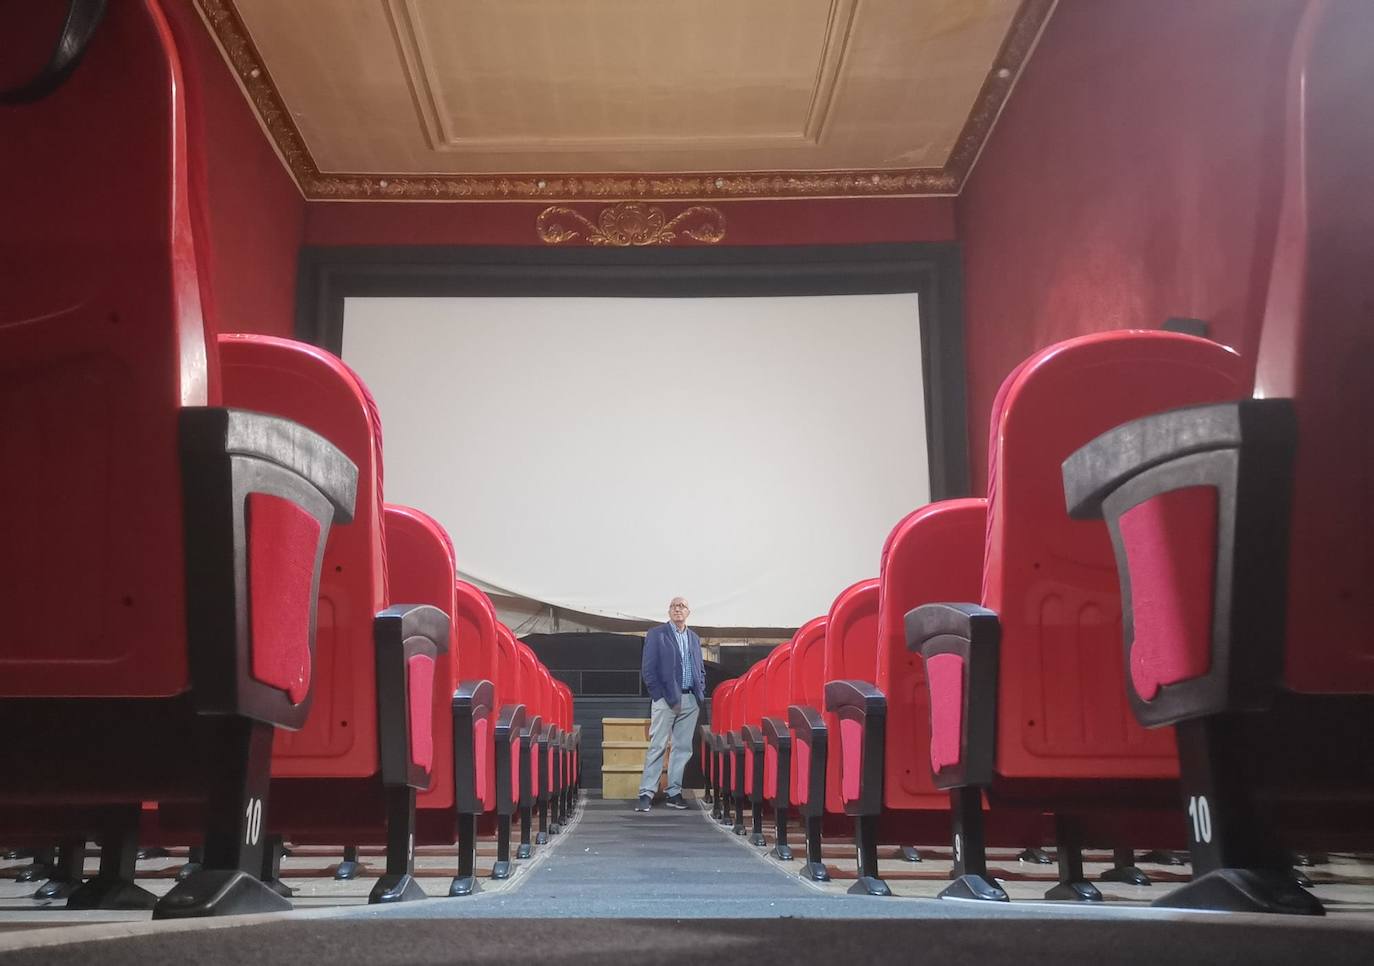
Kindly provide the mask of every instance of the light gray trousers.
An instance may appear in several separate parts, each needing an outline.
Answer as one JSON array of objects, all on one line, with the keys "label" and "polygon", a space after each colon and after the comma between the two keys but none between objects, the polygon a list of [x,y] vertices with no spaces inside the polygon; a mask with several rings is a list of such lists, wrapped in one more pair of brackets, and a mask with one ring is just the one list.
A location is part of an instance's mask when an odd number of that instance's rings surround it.
[{"label": "light gray trousers", "polygon": [[657,790],[665,750],[670,736],[672,747],[669,759],[667,793],[670,797],[681,793],[683,775],[687,761],[691,758],[694,732],[699,710],[695,695],[691,693],[684,693],[676,715],[664,699],[654,700],[651,705],[650,742],[647,752],[638,794],[653,796]]}]

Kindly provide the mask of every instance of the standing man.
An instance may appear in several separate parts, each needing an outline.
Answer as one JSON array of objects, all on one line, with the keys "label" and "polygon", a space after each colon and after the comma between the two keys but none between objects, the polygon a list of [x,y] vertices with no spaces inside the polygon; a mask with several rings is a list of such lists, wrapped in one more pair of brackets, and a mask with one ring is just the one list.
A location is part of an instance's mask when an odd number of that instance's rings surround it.
[{"label": "standing man", "polygon": [[641,665],[642,677],[652,699],[651,708],[650,740],[635,811],[648,812],[657,789],[666,744],[671,734],[672,749],[668,767],[667,806],[681,810],[688,807],[681,793],[683,772],[692,752],[692,743],[700,705],[704,698],[704,670],[699,636],[686,625],[690,610],[685,597],[674,597],[669,606],[669,622],[652,628],[646,636]]}]

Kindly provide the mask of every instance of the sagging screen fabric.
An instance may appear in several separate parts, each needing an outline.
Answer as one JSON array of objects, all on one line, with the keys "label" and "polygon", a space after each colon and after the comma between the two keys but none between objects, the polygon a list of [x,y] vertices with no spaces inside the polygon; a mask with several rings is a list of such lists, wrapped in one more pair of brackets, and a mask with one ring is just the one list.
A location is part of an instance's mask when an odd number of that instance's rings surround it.
[{"label": "sagging screen fabric", "polygon": [[450,532],[463,574],[506,592],[592,615],[662,621],[670,597],[684,594],[692,604],[691,624],[709,627],[794,627],[826,611],[835,594],[855,580],[877,575],[882,541],[901,515],[930,500],[917,294],[746,298],[349,298],[344,311],[343,354],[375,394],[383,421],[386,499],[428,511]]}]

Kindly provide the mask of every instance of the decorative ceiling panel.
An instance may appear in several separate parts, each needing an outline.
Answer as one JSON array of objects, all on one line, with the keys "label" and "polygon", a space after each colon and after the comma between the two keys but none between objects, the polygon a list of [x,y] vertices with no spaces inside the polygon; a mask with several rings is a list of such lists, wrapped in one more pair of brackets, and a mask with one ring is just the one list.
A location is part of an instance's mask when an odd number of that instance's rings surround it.
[{"label": "decorative ceiling panel", "polygon": [[292,174],[308,198],[451,200],[700,199],[704,198],[956,194],[1053,6],[1054,0],[290,0],[197,0],[198,6]]}]

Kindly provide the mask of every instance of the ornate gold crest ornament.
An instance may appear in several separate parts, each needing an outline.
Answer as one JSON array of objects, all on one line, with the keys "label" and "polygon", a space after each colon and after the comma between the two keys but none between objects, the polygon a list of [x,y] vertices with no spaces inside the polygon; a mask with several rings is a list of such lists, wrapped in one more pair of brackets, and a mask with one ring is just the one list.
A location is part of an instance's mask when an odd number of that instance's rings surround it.
[{"label": "ornate gold crest ornament", "polygon": [[543,209],[535,222],[539,238],[547,244],[560,244],[583,236],[590,244],[621,247],[671,244],[681,234],[698,242],[709,244],[719,243],[725,237],[726,223],[723,213],[717,208],[705,206],[691,206],[669,220],[661,208],[634,202],[627,202],[604,208],[594,223],[570,207],[556,205]]}]

